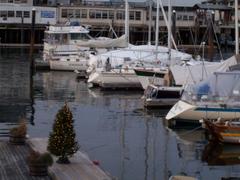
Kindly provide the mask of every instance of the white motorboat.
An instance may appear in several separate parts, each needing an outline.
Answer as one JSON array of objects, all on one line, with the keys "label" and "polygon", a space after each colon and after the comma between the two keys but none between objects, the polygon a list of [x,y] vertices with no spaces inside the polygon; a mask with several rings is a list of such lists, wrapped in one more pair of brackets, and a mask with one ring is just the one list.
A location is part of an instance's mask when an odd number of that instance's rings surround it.
[{"label": "white motorboat", "polygon": [[236,119],[240,118],[240,71],[234,71],[232,72],[216,72],[207,79],[195,85],[189,85],[184,89],[183,94],[180,101],[175,104],[168,113],[166,117],[167,120],[174,118],[182,119],[194,122],[198,122],[201,119],[216,119],[220,118],[224,120]]},{"label": "white motorboat", "polygon": [[82,26],[77,22],[71,22],[67,24],[63,24],[51,25],[45,30],[45,34],[43,56],[43,61],[50,61],[50,68],[54,70],[73,70],[86,71],[89,58],[89,54],[95,54],[98,52],[106,52],[108,48],[122,47],[126,47],[126,42],[124,34],[122,37],[114,39],[99,37],[101,38],[94,38],[89,35],[89,30]]},{"label": "white motorboat", "polygon": [[182,92],[182,87],[174,86],[176,87],[166,86],[162,86],[151,84],[149,84],[147,88],[145,90],[143,98],[144,102],[144,106],[148,108],[152,108],[159,107],[163,108],[164,107],[170,107],[174,105],[180,98],[181,90]]}]

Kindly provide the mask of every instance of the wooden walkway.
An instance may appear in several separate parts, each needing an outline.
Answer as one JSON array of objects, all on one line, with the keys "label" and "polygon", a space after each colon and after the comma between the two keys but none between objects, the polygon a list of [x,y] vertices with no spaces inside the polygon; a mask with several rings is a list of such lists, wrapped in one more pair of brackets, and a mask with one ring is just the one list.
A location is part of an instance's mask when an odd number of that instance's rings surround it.
[{"label": "wooden walkway", "polygon": [[[93,164],[93,162],[89,159],[87,155],[79,151],[74,155],[74,156],[70,158],[70,164],[62,164],[54,163],[53,166],[49,167],[49,171],[54,180],[109,180],[114,179],[109,176],[102,170],[101,170],[99,166]],[[47,143],[47,139],[38,138],[34,138],[29,140],[29,143],[32,148],[40,152],[46,152]],[[56,157],[54,157],[54,161],[56,162]]]},{"label": "wooden walkway", "polygon": [[49,180],[52,178],[48,177],[34,177],[29,175],[29,172],[28,167],[26,161],[26,157],[29,153],[30,147],[29,145],[14,145],[10,144],[7,140],[1,140],[0,143],[0,180]]}]

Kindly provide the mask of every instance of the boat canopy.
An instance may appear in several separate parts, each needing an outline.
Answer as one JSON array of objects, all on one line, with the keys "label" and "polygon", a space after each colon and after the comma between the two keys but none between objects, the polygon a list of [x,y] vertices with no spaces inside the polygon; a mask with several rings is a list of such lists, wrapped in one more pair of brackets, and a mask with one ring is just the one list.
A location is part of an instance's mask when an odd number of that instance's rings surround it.
[{"label": "boat canopy", "polygon": [[187,100],[187,101],[191,100],[200,101],[207,101],[212,100],[210,101],[226,102],[224,103],[231,101],[231,102],[240,100],[240,71],[233,71],[231,72],[216,72],[203,81],[197,84],[193,85],[189,85],[185,87],[184,92],[182,96],[182,100]]},{"label": "boat canopy", "polygon": [[230,69],[229,68],[229,67],[237,64],[236,58],[237,57],[233,56],[228,59],[224,61],[220,62],[211,62],[203,61],[205,62],[200,62],[194,65],[190,65],[190,67],[188,64],[184,65],[175,64],[175,65],[170,66],[170,69],[172,73],[176,85],[192,84],[200,82],[205,79],[214,72],[224,72]]}]

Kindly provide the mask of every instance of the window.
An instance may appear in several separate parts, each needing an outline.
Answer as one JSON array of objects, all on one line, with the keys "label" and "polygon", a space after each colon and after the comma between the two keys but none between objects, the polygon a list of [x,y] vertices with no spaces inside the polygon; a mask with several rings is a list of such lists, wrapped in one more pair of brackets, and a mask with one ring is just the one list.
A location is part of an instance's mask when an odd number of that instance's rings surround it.
[{"label": "window", "polygon": [[124,11],[117,11],[117,20],[125,19],[125,16]]},{"label": "window", "polygon": [[189,16],[189,20],[194,20],[194,16]]},{"label": "window", "polygon": [[68,9],[67,12],[67,17],[71,17],[69,18],[74,17],[74,13],[73,9]]},{"label": "window", "polygon": [[135,19],[134,16],[135,12],[134,11],[130,11],[129,16],[129,20],[134,20]]},{"label": "window", "polygon": [[159,20],[163,20],[164,18],[164,17],[160,15],[159,18]]},{"label": "window", "polygon": [[188,16],[186,15],[184,15],[183,18],[183,20],[188,20]]},{"label": "window", "polygon": [[14,17],[15,15],[14,16],[14,11],[8,11],[8,17]]},{"label": "window", "polygon": [[177,20],[182,20],[182,15],[177,15]]},{"label": "window", "polygon": [[114,11],[109,11],[109,19],[114,19]]},{"label": "window", "polygon": [[62,18],[67,18],[67,9],[62,9]]},{"label": "window", "polygon": [[80,11],[81,10],[77,9],[75,11],[75,16],[76,18],[80,18]]},{"label": "window", "polygon": [[141,20],[141,12],[140,11],[136,11],[135,14],[135,20]]},{"label": "window", "polygon": [[22,17],[22,11],[16,11],[16,17]]},{"label": "window", "polygon": [[87,10],[81,10],[82,14],[81,12],[81,18],[87,18]]},{"label": "window", "polygon": [[28,11],[24,11],[24,16],[25,18],[29,18],[30,16],[30,12]]},{"label": "window", "polygon": [[0,11],[0,17],[7,17],[7,11]]},{"label": "window", "polygon": [[89,17],[93,19],[95,18],[95,10],[90,10],[89,13]]},{"label": "window", "polygon": [[101,19],[102,17],[101,11],[96,11],[95,14],[95,18],[97,19]]},{"label": "window", "polygon": [[86,35],[88,34],[80,33],[71,33],[70,37],[72,41],[73,40],[89,40],[90,38]]},{"label": "window", "polygon": [[103,12],[102,10],[102,19],[108,19],[108,11],[104,10]]}]

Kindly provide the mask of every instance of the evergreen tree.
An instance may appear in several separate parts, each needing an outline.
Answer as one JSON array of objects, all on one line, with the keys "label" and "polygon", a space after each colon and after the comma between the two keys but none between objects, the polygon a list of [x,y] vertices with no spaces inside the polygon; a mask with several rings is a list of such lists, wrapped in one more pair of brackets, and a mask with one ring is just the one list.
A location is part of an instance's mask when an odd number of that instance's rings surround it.
[{"label": "evergreen tree", "polygon": [[70,163],[68,159],[68,157],[70,157],[79,149],[79,145],[75,139],[75,133],[73,125],[73,117],[71,112],[69,108],[65,102],[65,105],[60,109],[56,115],[54,124],[53,125],[53,130],[50,134],[48,142],[48,148],[47,146],[48,151],[57,156],[60,158],[56,161],[59,163],[64,163],[62,164]]}]

